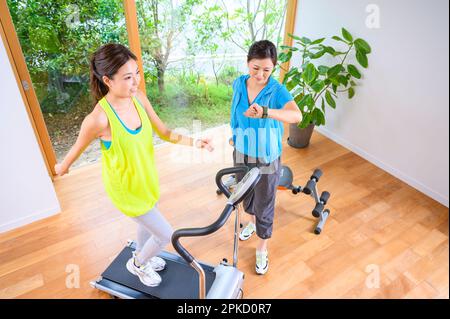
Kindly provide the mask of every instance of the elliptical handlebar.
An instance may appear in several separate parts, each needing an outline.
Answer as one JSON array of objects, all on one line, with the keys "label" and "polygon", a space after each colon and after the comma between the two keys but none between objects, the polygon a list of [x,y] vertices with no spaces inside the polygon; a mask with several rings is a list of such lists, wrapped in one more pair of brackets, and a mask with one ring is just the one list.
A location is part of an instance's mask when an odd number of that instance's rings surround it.
[{"label": "elliptical handlebar", "polygon": [[185,261],[190,264],[196,259],[183,247],[179,241],[180,237],[192,237],[205,236],[215,232],[223,226],[226,222],[233,211],[235,207],[231,204],[227,204],[219,218],[213,223],[205,227],[199,228],[186,228],[177,230],[173,233],[171,241],[174,248]]},{"label": "elliptical handlebar", "polygon": [[[235,208],[235,205],[227,204],[218,219],[213,223],[205,227],[197,228],[186,228],[177,230],[173,233],[171,241],[174,248],[184,260],[190,264],[196,259],[183,247],[179,241],[181,237],[194,237],[205,236],[210,234],[218,230],[224,225]],[[215,180],[218,187],[228,198],[231,196],[231,192],[228,189],[223,183],[222,178],[226,175],[234,174],[242,172],[246,174],[250,170],[245,166],[241,166],[237,167],[234,167],[222,169],[216,174]]]},{"label": "elliptical handlebar", "polygon": [[244,166],[240,166],[236,167],[226,168],[221,170],[216,174],[216,178],[215,180],[218,187],[223,194],[228,198],[231,196],[231,192],[229,191],[228,187],[225,186],[222,180],[222,179],[225,175],[229,175],[239,173],[244,173],[244,174],[248,173],[249,169],[248,167]]}]

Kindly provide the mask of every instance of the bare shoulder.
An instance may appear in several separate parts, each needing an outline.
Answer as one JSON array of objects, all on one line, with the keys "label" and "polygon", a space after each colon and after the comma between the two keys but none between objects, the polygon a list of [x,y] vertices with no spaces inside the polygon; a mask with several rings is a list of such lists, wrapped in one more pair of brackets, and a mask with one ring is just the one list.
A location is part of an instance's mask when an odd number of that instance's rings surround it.
[{"label": "bare shoulder", "polygon": [[109,123],[107,116],[105,112],[99,104],[97,103],[94,108],[94,109],[91,113],[86,116],[86,120],[87,120],[91,121],[94,126],[100,131],[105,129],[108,127]]}]

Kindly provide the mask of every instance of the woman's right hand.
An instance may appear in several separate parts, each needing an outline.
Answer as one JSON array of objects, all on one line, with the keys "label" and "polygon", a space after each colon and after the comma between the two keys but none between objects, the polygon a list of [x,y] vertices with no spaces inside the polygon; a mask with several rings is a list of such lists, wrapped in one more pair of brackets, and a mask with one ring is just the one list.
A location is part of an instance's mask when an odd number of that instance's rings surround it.
[{"label": "woman's right hand", "polygon": [[58,163],[54,165],[55,171],[58,176],[62,176],[69,173],[69,171],[67,167],[65,167],[62,163]]}]

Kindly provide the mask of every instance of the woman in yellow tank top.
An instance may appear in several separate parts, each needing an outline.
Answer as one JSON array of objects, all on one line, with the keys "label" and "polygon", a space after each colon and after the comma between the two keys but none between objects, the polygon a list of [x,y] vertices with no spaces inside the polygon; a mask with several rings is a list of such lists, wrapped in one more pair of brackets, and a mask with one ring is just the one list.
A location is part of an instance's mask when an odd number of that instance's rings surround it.
[{"label": "woman in yellow tank top", "polygon": [[154,128],[163,140],[178,144],[198,147],[213,151],[210,139],[194,139],[176,133],[167,128],[155,112],[145,94],[138,90],[140,76],[136,57],[129,49],[119,44],[106,44],[97,50],[91,59],[90,74],[91,92],[97,103],[94,109],[83,121],[77,140],[61,163],[55,165],[56,173],[60,176],[67,174],[71,165],[94,139],[101,138],[102,168],[102,177],[107,194],[118,209],[138,223],[138,236],[136,252],[126,265],[128,270],[139,277],[142,283],[149,286],[158,286],[162,279],[157,272],[165,268],[165,261],[157,256],[170,241],[173,230],[156,206],[160,196],[158,176],[155,164],[152,133]]}]

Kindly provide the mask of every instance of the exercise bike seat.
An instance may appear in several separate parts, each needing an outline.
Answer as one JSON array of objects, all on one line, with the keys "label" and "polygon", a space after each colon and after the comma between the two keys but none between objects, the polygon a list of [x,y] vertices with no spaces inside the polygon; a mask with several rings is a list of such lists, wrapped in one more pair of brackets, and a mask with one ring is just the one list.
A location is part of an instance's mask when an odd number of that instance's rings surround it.
[{"label": "exercise bike seat", "polygon": [[287,166],[284,166],[284,164],[281,168],[281,172],[280,179],[278,185],[278,189],[282,190],[291,189],[293,188],[292,181],[293,183],[293,174],[291,169]]},{"label": "exercise bike seat", "polygon": [[[281,190],[285,190],[289,189],[290,190],[294,189],[293,182],[293,174],[291,169],[287,166],[282,165],[281,170],[281,174],[277,189]],[[228,142],[229,142],[230,145],[234,147],[234,143],[233,138],[229,138]],[[218,191],[216,191],[220,196],[221,192],[219,189]]]}]

